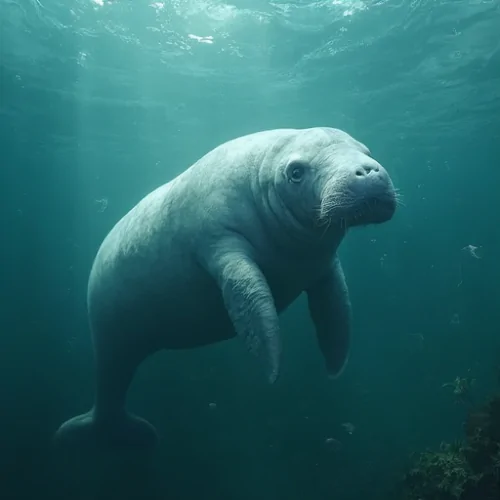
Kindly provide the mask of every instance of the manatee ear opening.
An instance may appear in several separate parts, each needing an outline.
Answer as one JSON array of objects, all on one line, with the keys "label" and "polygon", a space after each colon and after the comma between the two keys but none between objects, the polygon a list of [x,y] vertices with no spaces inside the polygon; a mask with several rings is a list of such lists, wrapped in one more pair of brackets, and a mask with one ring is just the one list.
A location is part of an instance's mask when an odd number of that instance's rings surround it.
[{"label": "manatee ear opening", "polygon": [[306,171],[307,165],[303,161],[297,160],[293,160],[288,163],[285,172],[288,182],[293,183],[300,183],[303,179]]}]

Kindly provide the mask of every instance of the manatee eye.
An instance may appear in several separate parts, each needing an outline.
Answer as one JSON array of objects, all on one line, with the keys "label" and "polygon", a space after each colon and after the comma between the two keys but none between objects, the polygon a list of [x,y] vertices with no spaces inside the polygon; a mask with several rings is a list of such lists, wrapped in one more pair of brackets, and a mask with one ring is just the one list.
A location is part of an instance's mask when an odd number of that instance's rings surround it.
[{"label": "manatee eye", "polygon": [[304,175],[305,169],[304,165],[299,162],[293,162],[289,164],[288,169],[288,176],[289,182],[298,183],[302,181]]}]

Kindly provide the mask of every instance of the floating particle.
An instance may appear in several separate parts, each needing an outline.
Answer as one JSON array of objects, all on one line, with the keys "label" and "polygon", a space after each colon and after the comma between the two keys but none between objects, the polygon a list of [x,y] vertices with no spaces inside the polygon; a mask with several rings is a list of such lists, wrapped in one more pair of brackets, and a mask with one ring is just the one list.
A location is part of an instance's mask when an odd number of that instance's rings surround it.
[{"label": "floating particle", "polygon": [[355,426],[350,422],[345,422],[347,423],[343,423],[342,426],[348,434],[352,435],[355,429]]},{"label": "floating particle", "polygon": [[338,451],[341,449],[342,445],[340,441],[332,437],[329,437],[325,439],[325,447],[330,451]]},{"label": "floating particle", "polygon": [[464,247],[463,246],[462,251],[466,253],[473,258],[477,259],[481,259],[482,257],[482,247],[478,246],[470,245],[468,245]]},{"label": "floating particle", "polygon": [[101,198],[103,199],[99,199],[95,200],[95,204],[97,205],[97,211],[100,213],[104,212],[108,206],[108,199],[106,198]]}]

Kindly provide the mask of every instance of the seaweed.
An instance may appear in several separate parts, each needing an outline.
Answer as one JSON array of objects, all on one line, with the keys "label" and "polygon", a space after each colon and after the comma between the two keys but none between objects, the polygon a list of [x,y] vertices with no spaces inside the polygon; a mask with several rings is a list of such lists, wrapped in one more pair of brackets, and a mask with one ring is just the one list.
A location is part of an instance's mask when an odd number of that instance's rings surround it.
[{"label": "seaweed", "polygon": [[403,480],[400,498],[407,500],[500,500],[500,394],[493,397],[481,407],[470,411],[464,424],[464,436],[462,440],[451,443],[442,443],[438,451],[428,450],[414,457],[413,464]]}]

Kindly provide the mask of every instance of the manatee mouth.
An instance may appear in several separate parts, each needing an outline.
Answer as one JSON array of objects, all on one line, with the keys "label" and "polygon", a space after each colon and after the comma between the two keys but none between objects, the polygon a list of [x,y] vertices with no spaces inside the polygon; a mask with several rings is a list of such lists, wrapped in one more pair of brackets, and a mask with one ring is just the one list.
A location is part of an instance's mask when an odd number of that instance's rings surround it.
[{"label": "manatee mouth", "polygon": [[344,227],[349,227],[373,224],[379,224],[389,221],[395,213],[398,203],[398,199],[395,192],[382,196],[366,198],[361,200],[357,199],[346,200],[342,203],[332,203],[327,200],[321,204],[318,221],[319,219],[320,224],[339,224]]},{"label": "manatee mouth", "polygon": [[[395,212],[397,205],[397,197],[388,195],[383,197],[372,198],[365,201],[365,209],[363,214],[360,218],[362,223],[381,223],[391,220]],[[363,222],[363,217],[367,221]]]}]

